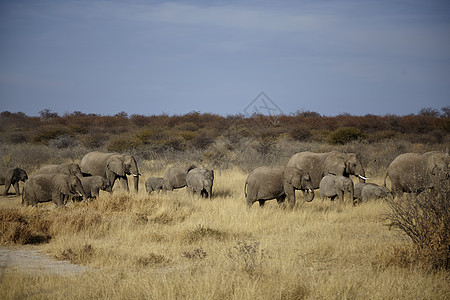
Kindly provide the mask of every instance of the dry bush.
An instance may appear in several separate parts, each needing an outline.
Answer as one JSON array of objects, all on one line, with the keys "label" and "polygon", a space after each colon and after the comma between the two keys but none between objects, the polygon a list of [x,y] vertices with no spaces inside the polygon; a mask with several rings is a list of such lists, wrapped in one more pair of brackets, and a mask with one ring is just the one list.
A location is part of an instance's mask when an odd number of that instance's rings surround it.
[{"label": "dry bush", "polygon": [[22,211],[10,209],[0,210],[0,245],[17,244],[38,244],[47,242],[51,240],[50,227],[52,223],[51,219],[43,212],[40,212],[36,210],[22,210]]},{"label": "dry bush", "polygon": [[418,261],[422,263],[425,267],[433,269],[450,269],[450,184],[446,182],[438,186],[436,190],[425,192],[419,195],[409,195],[396,198],[388,201],[391,211],[387,217],[390,222],[390,226],[396,227],[405,233],[411,240],[416,248],[415,254]]}]

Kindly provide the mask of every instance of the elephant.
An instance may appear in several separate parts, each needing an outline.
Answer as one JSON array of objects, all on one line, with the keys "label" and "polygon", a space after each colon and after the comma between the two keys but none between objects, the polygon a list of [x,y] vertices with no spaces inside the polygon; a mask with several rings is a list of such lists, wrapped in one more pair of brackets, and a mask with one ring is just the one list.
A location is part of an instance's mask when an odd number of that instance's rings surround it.
[{"label": "elephant", "polygon": [[38,170],[38,173],[61,173],[69,175],[74,175],[79,177],[80,178],[82,177],[82,173],[79,165],[74,163],[65,163],[63,164],[52,164],[46,165],[42,167]]},{"label": "elephant", "polygon": [[133,156],[116,153],[107,153],[95,151],[86,154],[82,159],[80,164],[81,170],[84,174],[97,175],[104,177],[108,180],[111,188],[112,189],[117,178],[121,183],[125,190],[129,191],[127,175],[132,175],[134,179],[134,188],[136,193],[138,192],[139,178],[140,175],[136,161]]},{"label": "elephant", "polygon": [[391,183],[391,190],[393,195],[397,197],[402,195],[405,192],[418,194],[428,189],[434,188],[438,186],[442,183],[448,181],[449,177],[450,163],[450,159],[448,154],[438,151],[433,151],[422,154],[414,153],[405,153],[398,156],[392,161],[387,170],[384,180],[384,186],[386,186],[386,180],[389,175]]},{"label": "elephant", "polygon": [[309,202],[314,199],[314,192],[309,173],[298,168],[293,167],[275,168],[265,166],[257,168],[250,173],[247,178],[244,187],[244,194],[246,198],[247,206],[250,208],[257,200],[262,208],[267,200],[276,199],[279,204],[283,204],[287,196],[287,206],[289,208],[293,208],[295,204],[295,189],[303,190],[305,195],[305,200]]},{"label": "elephant", "polygon": [[22,198],[22,204],[36,206],[38,203],[52,201],[58,206],[62,206],[66,204],[66,199],[72,195],[79,195],[86,199],[87,197],[80,180],[77,176],[60,173],[38,173],[30,177],[24,184]]},{"label": "elephant", "polygon": [[183,167],[177,166],[171,167],[167,170],[163,176],[163,189],[166,190],[172,191],[174,189],[182,188],[186,186],[186,177],[189,171],[197,167],[193,165],[192,165],[188,167]]},{"label": "elephant", "polygon": [[296,167],[302,169],[310,174],[313,187],[315,189],[319,188],[320,182],[325,175],[330,174],[338,175],[348,177],[351,175],[359,176],[360,182],[364,182],[369,178],[366,178],[364,169],[360,161],[354,153],[344,153],[336,151],[331,151],[333,152],[324,153],[302,152],[294,154],[289,160],[287,164],[288,167]]},{"label": "elephant", "polygon": [[0,185],[5,185],[4,192],[4,196],[7,196],[9,189],[11,185],[14,186],[15,191],[17,196],[20,196],[19,181],[25,182],[28,178],[27,172],[24,170],[20,168],[2,168],[4,167],[0,168]]},{"label": "elephant", "polygon": [[[86,194],[86,198],[84,199],[89,199],[98,198],[100,189],[101,190],[111,192],[112,190],[108,180],[107,179],[103,177],[98,175],[93,175],[95,176],[89,176],[80,178],[81,183]],[[77,199],[80,200],[82,199]]]},{"label": "elephant", "polygon": [[368,201],[370,199],[374,199],[387,198],[392,199],[393,197],[391,192],[388,188],[384,186],[380,186],[374,183],[356,183],[354,187],[354,198],[364,202]]},{"label": "elephant", "polygon": [[149,194],[150,193],[153,191],[161,191],[163,188],[163,178],[161,177],[149,177],[146,182],[145,184],[146,190]]},{"label": "elephant", "polygon": [[329,174],[324,176],[320,182],[319,186],[320,194],[321,198],[329,197],[333,201],[337,195],[342,203],[343,202],[345,193],[350,193],[350,198],[353,204],[354,196],[354,186],[353,181],[349,178],[344,176],[338,175]]},{"label": "elephant", "polygon": [[214,178],[214,171],[212,170],[198,168],[194,168],[187,173],[186,178],[186,182],[188,190],[192,194],[199,193],[203,197],[211,199],[212,195],[212,191]]}]

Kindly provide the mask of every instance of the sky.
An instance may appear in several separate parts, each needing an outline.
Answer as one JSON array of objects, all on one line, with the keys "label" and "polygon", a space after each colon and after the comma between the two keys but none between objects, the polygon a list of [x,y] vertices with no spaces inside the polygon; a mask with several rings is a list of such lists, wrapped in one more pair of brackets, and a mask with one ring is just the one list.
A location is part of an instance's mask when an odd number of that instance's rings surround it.
[{"label": "sky", "polygon": [[46,108],[61,115],[76,111],[110,116],[123,111],[131,115],[185,114],[193,111],[225,115],[260,113],[267,114],[294,114],[305,110],[328,116],[343,114],[359,115],[414,114],[427,107],[438,109],[450,105],[450,1],[420,0],[352,0],[334,1],[318,0],[254,1],[168,1],[28,0],[0,0],[0,111],[22,112],[33,117]]}]

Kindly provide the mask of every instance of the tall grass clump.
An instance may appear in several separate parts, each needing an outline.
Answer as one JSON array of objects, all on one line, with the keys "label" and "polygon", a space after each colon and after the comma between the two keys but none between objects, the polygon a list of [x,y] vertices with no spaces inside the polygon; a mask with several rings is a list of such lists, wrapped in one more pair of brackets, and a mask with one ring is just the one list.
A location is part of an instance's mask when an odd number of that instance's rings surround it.
[{"label": "tall grass clump", "polygon": [[439,184],[435,190],[428,191],[418,195],[411,195],[399,197],[388,201],[391,211],[387,216],[391,226],[398,228],[406,234],[411,240],[414,246],[412,261],[416,261],[425,268],[438,269],[444,269],[448,270],[450,266],[450,186],[448,182]]}]

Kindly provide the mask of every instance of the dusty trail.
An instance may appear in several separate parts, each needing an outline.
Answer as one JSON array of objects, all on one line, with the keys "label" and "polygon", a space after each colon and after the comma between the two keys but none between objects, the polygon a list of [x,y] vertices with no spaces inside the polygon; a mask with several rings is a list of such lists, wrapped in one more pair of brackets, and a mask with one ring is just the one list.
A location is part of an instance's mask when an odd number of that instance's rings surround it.
[{"label": "dusty trail", "polygon": [[60,261],[52,258],[47,255],[42,253],[35,249],[10,248],[4,247],[0,247],[0,266],[1,272],[13,271],[17,271],[26,273],[39,274],[62,275],[74,275],[79,274],[88,270],[88,267],[73,264],[67,261]]}]

